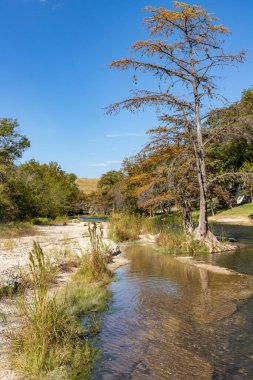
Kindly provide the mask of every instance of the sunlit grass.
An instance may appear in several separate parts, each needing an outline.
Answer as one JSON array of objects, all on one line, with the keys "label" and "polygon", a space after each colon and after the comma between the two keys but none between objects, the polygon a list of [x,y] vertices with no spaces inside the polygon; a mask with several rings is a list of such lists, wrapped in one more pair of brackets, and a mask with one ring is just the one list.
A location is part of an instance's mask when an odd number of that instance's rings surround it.
[{"label": "sunlit grass", "polygon": [[131,240],[137,240],[141,234],[150,233],[155,232],[153,221],[143,216],[131,214],[132,215],[115,214],[110,217],[109,222],[109,232],[108,237],[117,242],[121,242]]},{"label": "sunlit grass", "polygon": [[193,256],[202,253],[208,253],[207,247],[202,243],[196,242],[191,235],[188,235],[181,229],[174,230],[168,229],[161,231],[157,237],[156,242],[160,247],[164,248],[164,252],[169,254],[176,255],[188,255]]},{"label": "sunlit grass", "polygon": [[227,210],[219,212],[218,215],[220,216],[224,216],[231,217],[235,216],[239,217],[240,216],[247,217],[251,215],[253,215],[253,203],[249,203],[247,204],[239,205]]},{"label": "sunlit grass", "polygon": [[[84,379],[89,372],[97,353],[90,340],[89,336],[99,332],[99,322],[96,316],[96,312],[103,310],[107,307],[107,301],[110,294],[103,286],[112,276],[107,269],[108,253],[104,251],[101,235],[95,224],[89,228],[91,246],[90,255],[84,256],[79,269],[65,289],[52,296],[49,291],[48,268],[43,250],[36,242],[29,257],[32,280],[32,299],[23,298],[19,303],[19,309],[24,321],[21,331],[12,338],[13,348],[12,362],[14,366],[32,380],[45,379]],[[89,323],[84,329],[80,319],[85,317],[86,313],[89,313]]]}]

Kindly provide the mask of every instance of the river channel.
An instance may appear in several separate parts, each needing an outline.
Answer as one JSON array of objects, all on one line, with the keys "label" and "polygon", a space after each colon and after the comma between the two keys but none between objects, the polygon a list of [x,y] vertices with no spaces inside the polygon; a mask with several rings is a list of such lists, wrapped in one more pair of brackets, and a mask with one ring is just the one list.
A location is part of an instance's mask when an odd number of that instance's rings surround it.
[{"label": "river channel", "polygon": [[237,272],[230,274],[217,273],[179,261],[175,258],[158,253],[152,245],[133,245],[127,247],[126,254],[131,263],[117,270],[117,280],[111,284],[112,298],[110,310],[103,315],[101,332],[97,343],[101,349],[102,355],[89,379],[102,380],[162,380],[253,380],[253,240],[252,227],[226,226],[214,227],[223,231],[225,235],[239,239],[240,247],[235,253],[200,258],[209,263],[230,268]]}]

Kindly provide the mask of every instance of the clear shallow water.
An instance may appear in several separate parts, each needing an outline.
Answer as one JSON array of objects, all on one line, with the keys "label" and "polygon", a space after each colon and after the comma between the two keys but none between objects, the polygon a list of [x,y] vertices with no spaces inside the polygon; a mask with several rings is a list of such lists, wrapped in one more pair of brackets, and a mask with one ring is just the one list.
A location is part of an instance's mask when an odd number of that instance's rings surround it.
[{"label": "clear shallow water", "polygon": [[[253,380],[253,306],[253,277],[249,276],[215,274],[180,262],[172,258],[158,254],[149,246],[133,246],[128,248],[127,254],[131,261],[129,265],[121,268],[117,271],[118,281],[112,283],[113,300],[111,310],[105,314],[98,343],[102,350],[102,358],[89,379],[120,380],[128,379],[177,380],[205,379],[220,380]],[[243,260],[237,259],[237,264],[233,264],[233,255],[224,256],[224,261],[238,267]],[[248,242],[246,250],[252,248]],[[246,232],[243,239],[248,240]],[[242,247],[241,254],[244,258],[244,252]],[[246,267],[245,262],[242,267]]]},{"label": "clear shallow water", "polygon": [[213,255],[200,258],[206,262],[212,263],[216,265],[229,268],[241,273],[253,275],[253,226],[226,225],[213,225],[214,231],[215,233],[234,238],[238,240],[239,247],[236,251],[232,252],[224,253],[221,255]]}]

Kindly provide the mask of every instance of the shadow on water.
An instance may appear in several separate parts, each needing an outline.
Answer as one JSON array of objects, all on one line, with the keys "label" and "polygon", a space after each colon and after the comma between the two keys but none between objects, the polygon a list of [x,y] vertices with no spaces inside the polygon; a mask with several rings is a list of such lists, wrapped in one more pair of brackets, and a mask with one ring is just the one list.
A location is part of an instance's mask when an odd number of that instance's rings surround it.
[{"label": "shadow on water", "polygon": [[202,260],[209,263],[234,270],[237,272],[253,275],[253,226],[227,225],[215,224],[217,225],[213,225],[213,229],[216,235],[220,235],[238,240],[239,245],[236,251],[229,252],[221,254],[217,254],[206,256],[201,257]]},{"label": "shadow on water", "polygon": [[[162,380],[249,380],[253,379],[253,297],[253,277],[237,274],[228,275],[215,273],[180,262],[173,258],[159,254],[150,246],[135,246],[128,247],[127,255],[131,260],[130,264],[117,270],[118,281],[112,283],[113,301],[111,310],[105,314],[98,343],[102,350],[102,358],[89,379],[120,380],[128,379],[139,380],[145,379]],[[231,255],[223,261],[230,261],[232,266]],[[249,243],[245,249],[251,248]]]}]

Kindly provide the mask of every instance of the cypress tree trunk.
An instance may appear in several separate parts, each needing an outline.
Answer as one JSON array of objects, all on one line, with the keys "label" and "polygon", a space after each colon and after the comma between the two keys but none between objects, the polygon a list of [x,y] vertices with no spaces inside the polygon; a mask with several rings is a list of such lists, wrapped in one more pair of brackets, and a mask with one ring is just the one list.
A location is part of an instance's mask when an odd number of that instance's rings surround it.
[{"label": "cypress tree trunk", "polygon": [[183,218],[184,230],[187,232],[185,233],[192,234],[193,232],[193,227],[192,212],[190,203],[188,198],[185,198],[185,199],[182,205],[182,210]]}]

